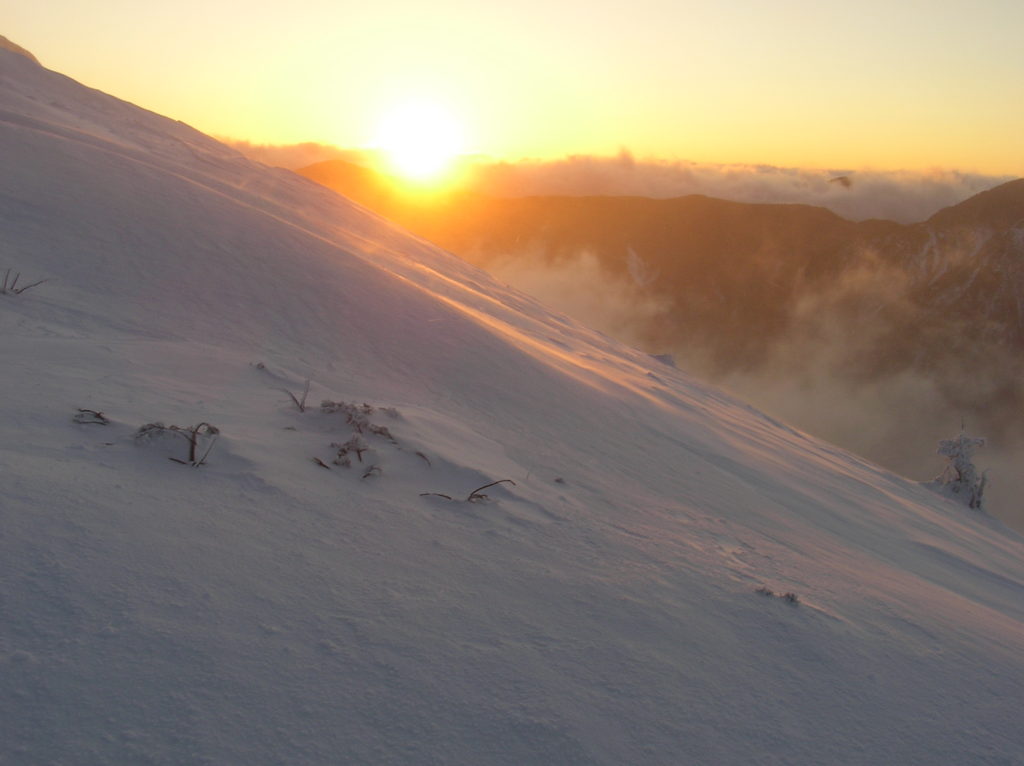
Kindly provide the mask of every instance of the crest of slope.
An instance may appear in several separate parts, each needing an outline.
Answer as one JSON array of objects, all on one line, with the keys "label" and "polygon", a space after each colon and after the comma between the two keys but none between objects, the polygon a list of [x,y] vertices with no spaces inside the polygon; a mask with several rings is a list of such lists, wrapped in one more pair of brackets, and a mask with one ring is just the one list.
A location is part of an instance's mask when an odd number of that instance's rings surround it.
[{"label": "crest of slope", "polygon": [[[190,128],[88,88],[0,49],[0,215],[4,263],[32,289],[0,296],[4,397],[0,404],[0,463],[4,478],[2,555],[3,758],[12,762],[409,763],[1009,763],[1024,756],[1015,707],[1024,684],[1024,548],[1018,535],[836,448],[807,437],[656,360],[578,325],[325,189],[285,171],[260,166]],[[182,425],[212,422],[221,432],[201,467],[192,468],[179,433],[140,442],[135,429],[155,420]],[[367,446],[344,467],[339,445],[359,435]],[[295,408],[309,379],[309,403],[349,402],[357,408]],[[108,425],[71,421],[79,408],[104,412]],[[469,500],[471,490],[501,478],[507,481]],[[799,604],[763,594],[796,593]]]}]

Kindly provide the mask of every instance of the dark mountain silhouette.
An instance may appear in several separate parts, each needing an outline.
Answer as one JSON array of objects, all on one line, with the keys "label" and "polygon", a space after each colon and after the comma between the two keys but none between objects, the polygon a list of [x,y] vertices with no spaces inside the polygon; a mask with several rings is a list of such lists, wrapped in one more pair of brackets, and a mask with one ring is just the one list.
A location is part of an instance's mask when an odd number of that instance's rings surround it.
[{"label": "dark mountain silhouette", "polygon": [[675,302],[675,326],[652,328],[651,342],[665,342],[675,335],[712,337],[723,361],[742,365],[756,360],[757,351],[789,326],[796,297],[833,286],[842,275],[885,268],[898,270],[916,307],[938,318],[951,310],[986,322],[985,331],[1017,345],[1024,342],[1022,239],[1019,228],[1024,218],[1024,180],[1012,181],[938,213],[926,222],[910,225],[878,220],[852,222],[814,206],[737,203],[696,195],[670,199],[627,197],[532,197],[495,199],[464,192],[424,201],[402,195],[391,182],[366,169],[338,160],[306,167],[300,173],[333,188],[485,268],[510,255],[550,262],[568,258],[584,250],[598,257],[611,274],[628,278],[630,263],[639,264],[653,277],[641,287]]}]

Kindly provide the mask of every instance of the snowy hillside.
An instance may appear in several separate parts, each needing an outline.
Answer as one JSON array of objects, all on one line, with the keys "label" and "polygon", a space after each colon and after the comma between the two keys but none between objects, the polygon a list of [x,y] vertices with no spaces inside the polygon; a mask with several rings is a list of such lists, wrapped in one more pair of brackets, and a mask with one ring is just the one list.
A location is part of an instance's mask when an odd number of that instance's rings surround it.
[{"label": "snowy hillside", "polygon": [[[256,164],[189,128],[87,88],[0,49],[0,269],[33,288],[0,295],[0,473],[0,763],[75,764],[992,764],[1024,761],[1024,542],[1000,524],[782,425],[661,363],[577,325],[310,181]],[[198,433],[193,457],[182,428],[206,422],[220,434]],[[306,412],[294,406],[311,379]]]}]

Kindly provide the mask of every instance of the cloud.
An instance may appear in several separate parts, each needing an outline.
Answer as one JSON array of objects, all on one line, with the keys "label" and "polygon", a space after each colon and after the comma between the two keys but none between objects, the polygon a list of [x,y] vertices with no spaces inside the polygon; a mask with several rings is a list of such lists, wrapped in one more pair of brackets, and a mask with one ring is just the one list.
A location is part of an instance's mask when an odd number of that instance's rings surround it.
[{"label": "cloud", "polygon": [[958,203],[975,194],[1012,179],[1008,176],[993,176],[939,169],[928,172],[789,168],[766,165],[714,164],[679,161],[638,160],[625,150],[615,157],[572,156],[552,161],[528,161],[481,164],[474,169],[479,190],[497,196],[564,195],[587,195],[640,196],[663,198],[700,194],[737,202],[815,205],[825,207],[851,220],[882,218],[907,223],[925,220],[940,209]]},{"label": "cloud", "polygon": [[[937,169],[925,172],[838,168],[826,169],[789,168],[766,165],[701,163],[652,159],[639,160],[624,148],[617,156],[574,155],[555,160],[524,160],[512,162],[495,162],[477,156],[466,160],[468,182],[473,190],[494,196],[518,196],[551,195],[586,196],[601,195],[664,198],[698,194],[739,202],[818,205],[854,221],[878,217],[905,223],[922,221],[942,209],[1013,178],[1009,176],[993,176],[948,169]],[[339,159],[373,167],[374,152],[309,142],[289,145],[266,145],[228,139],[220,139],[246,155],[263,163],[294,170],[324,160]]]}]

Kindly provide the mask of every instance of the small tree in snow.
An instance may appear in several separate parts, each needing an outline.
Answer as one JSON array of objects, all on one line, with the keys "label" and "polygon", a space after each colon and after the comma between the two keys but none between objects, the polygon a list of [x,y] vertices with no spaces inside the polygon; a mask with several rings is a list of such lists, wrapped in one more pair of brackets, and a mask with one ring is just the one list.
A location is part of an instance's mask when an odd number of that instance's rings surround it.
[{"label": "small tree in snow", "polygon": [[972,461],[975,450],[985,444],[985,438],[970,437],[963,430],[956,439],[940,440],[937,453],[947,458],[947,464],[941,474],[931,483],[948,496],[974,509],[981,509],[983,493],[987,482],[986,472],[979,474]]}]

